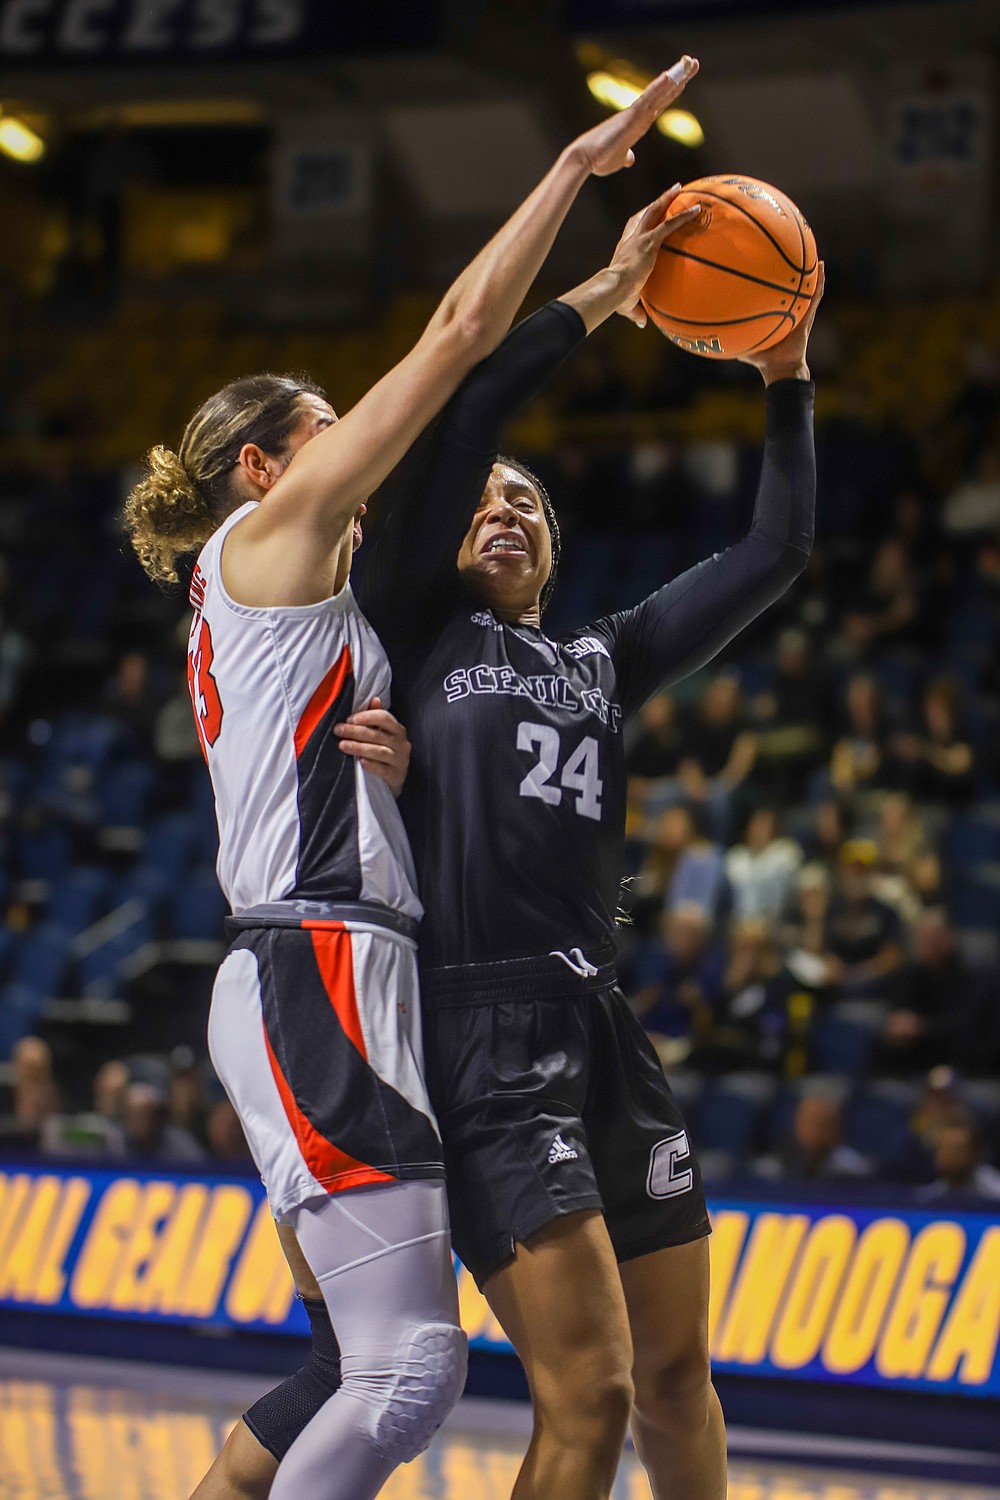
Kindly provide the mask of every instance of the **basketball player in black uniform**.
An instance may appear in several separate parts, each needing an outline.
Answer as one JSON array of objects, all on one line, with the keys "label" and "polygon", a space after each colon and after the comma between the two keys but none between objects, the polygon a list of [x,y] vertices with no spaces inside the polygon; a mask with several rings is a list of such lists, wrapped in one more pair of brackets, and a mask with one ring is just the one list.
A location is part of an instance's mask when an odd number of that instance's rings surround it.
[{"label": "basketball player in black uniform", "polygon": [[[175,557],[199,549],[207,571],[196,582],[198,616],[217,604],[216,673],[222,660],[219,635],[229,638],[229,662],[239,661],[232,632],[263,631],[263,645],[244,649],[265,699],[278,661],[290,713],[295,669],[315,645],[311,623],[351,618],[351,630],[365,631],[365,659],[382,654],[346,587],[364,502],[481,357],[498,345],[584,181],[632,165],[633,148],[698,69],[694,59],[684,58],[656,80],[629,109],[586,132],[562,154],[549,174],[453,286],[415,349],[339,422],[319,392],[273,377],[239,383],[207,402],[189,425],[179,454],[154,449],[148,475],[130,495],[127,519],[135,548],[152,575],[176,580]],[[307,1368],[254,1405],[197,1491],[200,1500],[275,1493],[359,1500],[380,1491],[393,1468],[422,1450],[460,1390],[464,1361],[440,1180],[408,1181],[410,1175],[441,1179],[440,1156],[409,1175],[410,1157],[358,1158],[318,1132],[333,1115],[324,1088],[345,1108],[344,1126],[358,1130],[357,1090],[344,1092],[330,1056],[301,1053],[311,1078],[300,1097],[281,1089],[258,1023],[243,1026],[231,1003],[212,1033],[227,1070],[273,1181],[295,1173],[291,1189],[280,1190],[281,1236],[302,1291],[312,1299],[313,1351]],[[356,904],[359,859],[380,892],[393,884],[395,867],[357,820],[338,817],[325,832],[323,900]],[[280,762],[297,778],[300,751],[324,740],[332,681],[360,671],[361,649],[351,636],[353,655],[328,642],[332,666],[289,726],[280,708],[269,717],[295,757]],[[369,1032],[351,1017],[358,997],[331,977],[325,1015],[346,1045],[349,1072],[358,1056],[394,1058],[410,1040],[403,1021]],[[642,248],[625,256],[637,290],[659,245],[688,214],[665,225],[666,195],[644,213]],[[371,770],[392,756],[364,710],[341,745]],[[244,942],[238,939],[226,964],[240,966],[248,982],[225,993],[270,1005]],[[293,968],[283,991],[285,1042],[304,1036]],[[308,771],[315,801],[319,781],[335,802],[341,779],[331,765]],[[280,801],[300,823],[298,848],[316,840],[316,830],[294,798]],[[256,695],[230,677],[231,702],[252,721]],[[330,1321],[317,1322],[320,1298],[333,1308],[342,1357],[339,1373]],[[405,1205],[419,1202],[441,1222],[419,1228]],[[197,667],[196,706],[205,725],[203,676],[215,681],[202,660]],[[332,1195],[345,1160],[351,1210]],[[272,913],[254,912],[254,927],[273,932]],[[234,566],[240,580],[235,603],[227,591]],[[229,772],[243,774],[248,762],[237,753]],[[279,893],[288,890],[282,868],[273,878]],[[414,1052],[410,1075],[419,1084],[420,1061]],[[375,1182],[356,1181],[376,1162]],[[386,1129],[385,1108],[375,1110],[376,1127]],[[366,790],[351,774],[352,797]],[[215,738],[223,708],[215,705]],[[385,980],[372,988],[382,1002]]]},{"label": "basketball player in black uniform", "polygon": [[624,307],[615,266],[522,323],[463,386],[398,480],[361,600],[392,661],[397,707],[415,747],[403,804],[426,904],[420,947],[428,1084],[444,1139],[454,1246],[485,1293],[526,1367],[535,1406],[535,1431],[513,1495],[519,1500],[596,1500],[610,1493],[628,1420],[658,1500],[721,1500],[726,1492],[725,1434],[707,1358],[708,1221],[698,1165],[655,1053],[615,985],[616,909],[623,858],[625,791],[622,727],[652,693],[699,668],[785,591],[807,562],[813,535],[815,468],[807,342],[823,284],[803,324],[776,347],[751,358],[766,382],[767,434],[754,518],[746,538],[670,582],[643,603],[553,641],[541,620],[558,557],[558,528],[543,486],[519,462],[497,458],[504,423],[597,325],[616,310],[645,321],[633,301]]}]

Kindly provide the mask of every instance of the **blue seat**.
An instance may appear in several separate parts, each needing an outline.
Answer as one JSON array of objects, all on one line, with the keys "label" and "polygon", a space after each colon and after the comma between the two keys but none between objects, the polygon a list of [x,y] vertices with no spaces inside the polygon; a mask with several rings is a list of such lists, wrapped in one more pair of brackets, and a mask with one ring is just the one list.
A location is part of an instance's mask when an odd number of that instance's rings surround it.
[{"label": "blue seat", "polygon": [[22,879],[37,880],[52,884],[62,876],[71,863],[71,842],[68,833],[61,827],[53,825],[36,831],[20,833],[15,842],[15,862],[18,873]]},{"label": "blue seat", "polygon": [[945,620],[945,643],[950,652],[963,649],[971,649],[987,652],[994,645],[1000,632],[1000,618],[994,605],[988,597],[981,595],[967,600],[950,611]]},{"label": "blue seat", "polygon": [[69,955],[69,935],[62,929],[51,923],[42,923],[23,938],[12,967],[12,978],[14,983],[44,999],[58,995],[67,971]]},{"label": "blue seat", "polygon": [[229,909],[213,869],[201,869],[185,880],[175,893],[171,906],[172,925],[174,936],[179,939],[194,940],[221,940],[224,936],[223,924]]},{"label": "blue seat", "polygon": [[871,1025],[833,1013],[819,1018],[810,1037],[813,1071],[860,1077],[867,1072],[875,1045],[876,1031]]},{"label": "blue seat", "polygon": [[753,699],[772,690],[774,678],[774,669],[771,663],[754,660],[746,660],[739,664],[740,683],[745,699]]},{"label": "blue seat", "polygon": [[205,846],[205,833],[190,814],[178,813],[166,815],[156,820],[149,828],[143,852],[143,860],[145,865],[160,872],[172,882],[177,883],[199,854],[203,860],[206,852]]},{"label": "blue seat", "polygon": [[11,964],[20,942],[20,936],[7,926],[0,926],[0,976],[4,976]]},{"label": "blue seat", "polygon": [[76,639],[90,641],[105,639],[117,599],[117,581],[104,564],[104,558],[92,562],[83,572],[83,578],[78,590],[74,590],[73,607],[73,632]]},{"label": "blue seat", "polygon": [[152,939],[153,931],[149,917],[140,917],[134,924],[79,959],[77,972],[81,990],[87,996],[111,997],[120,992],[124,968],[140,948]]},{"label": "blue seat", "polygon": [[145,821],[156,778],[155,767],[148,762],[136,760],[114,764],[104,771],[98,785],[98,800],[103,827],[132,828],[141,826]]},{"label": "blue seat", "polygon": [[34,1029],[45,1000],[29,989],[15,983],[4,987],[0,994],[0,1058],[7,1059],[18,1041]]},{"label": "blue seat", "polygon": [[216,829],[216,819],[214,793],[208,772],[200,764],[194,768],[188,795],[188,811],[195,819],[199,827],[211,830]]},{"label": "blue seat", "polygon": [[69,765],[84,766],[96,776],[100,774],[110,759],[120,736],[119,727],[110,718],[73,716],[59,722],[55,727],[46,758],[48,768],[57,770]]},{"label": "blue seat", "polygon": [[753,1148],[762,1112],[762,1102],[727,1088],[725,1081],[707,1089],[697,1109],[697,1138],[699,1146],[715,1151],[727,1152],[739,1159],[744,1158]]},{"label": "blue seat", "polygon": [[109,997],[115,996],[119,989],[119,972],[123,963],[136,949],[130,945],[124,944],[119,937],[103,944],[80,959],[78,963],[78,979],[81,992],[86,996]]},{"label": "blue seat", "polygon": [[907,705],[913,701],[916,693],[920,670],[918,663],[908,657],[886,656],[875,663],[874,672],[886,697],[902,705]]},{"label": "blue seat", "polygon": [[31,778],[31,773],[27,765],[20,761],[11,759],[4,759],[0,765],[0,785],[14,804],[22,802],[26,799]]},{"label": "blue seat", "polygon": [[70,871],[56,886],[51,894],[46,913],[48,921],[72,935],[76,935],[94,922],[100,913],[109,889],[109,877],[104,870],[94,867],[79,867]]},{"label": "blue seat", "polygon": [[949,862],[954,866],[968,866],[983,862],[994,861],[1000,858],[1000,827],[972,818],[959,817],[953,820],[947,836],[947,851]]},{"label": "blue seat", "polygon": [[135,900],[142,902],[151,921],[155,925],[165,909],[176,883],[161,869],[142,864],[135,867],[119,880],[113,891],[113,903],[116,907]]},{"label": "blue seat", "polygon": [[916,1090],[908,1084],[892,1080],[870,1082],[855,1100],[849,1111],[847,1139],[851,1147],[863,1155],[884,1164],[898,1160],[908,1138],[910,1116],[914,1106]]},{"label": "blue seat", "polygon": [[963,928],[1000,928],[1000,885],[963,879],[955,882],[951,903],[951,913],[955,926]]}]

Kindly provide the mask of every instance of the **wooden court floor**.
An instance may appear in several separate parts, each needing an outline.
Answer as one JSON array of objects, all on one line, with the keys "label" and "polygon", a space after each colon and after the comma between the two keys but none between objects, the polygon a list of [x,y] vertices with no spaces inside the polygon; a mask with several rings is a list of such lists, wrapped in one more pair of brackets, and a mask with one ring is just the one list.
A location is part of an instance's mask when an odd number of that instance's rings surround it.
[{"label": "wooden court floor", "polygon": [[[0,1497],[4,1500],[185,1500],[210,1463],[239,1413],[270,1383],[249,1377],[0,1351]],[[524,1446],[524,1412],[487,1403],[463,1403],[424,1457],[398,1470],[383,1493],[387,1500],[507,1500]],[[802,1463],[773,1464],[738,1458],[732,1466],[728,1500],[978,1500],[997,1499],[998,1489],[910,1478],[895,1479]],[[614,1500],[649,1500],[649,1488],[635,1458],[625,1455],[614,1492]]]}]

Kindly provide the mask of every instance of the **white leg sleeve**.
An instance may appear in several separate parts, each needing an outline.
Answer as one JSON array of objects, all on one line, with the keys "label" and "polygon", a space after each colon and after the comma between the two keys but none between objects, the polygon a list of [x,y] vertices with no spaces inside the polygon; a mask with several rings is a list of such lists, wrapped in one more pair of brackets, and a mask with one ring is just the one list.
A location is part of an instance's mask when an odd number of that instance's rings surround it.
[{"label": "white leg sleeve", "polygon": [[280,1464],[270,1500],[368,1500],[377,1495],[395,1468],[422,1452],[462,1392],[466,1367],[466,1339],[460,1328],[444,1184],[418,1181],[341,1193],[305,1204],[294,1216],[294,1227],[303,1251],[322,1289],[341,1350],[342,1385],[304,1428]]}]

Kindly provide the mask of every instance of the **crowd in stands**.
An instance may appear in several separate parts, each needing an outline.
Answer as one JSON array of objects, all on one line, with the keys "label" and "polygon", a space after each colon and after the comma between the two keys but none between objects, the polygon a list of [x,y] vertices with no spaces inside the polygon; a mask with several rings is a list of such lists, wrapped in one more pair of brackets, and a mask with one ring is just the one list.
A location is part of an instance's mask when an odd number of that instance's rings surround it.
[{"label": "crowd in stands", "polygon": [[[967,378],[937,420],[918,433],[876,421],[845,398],[819,425],[819,537],[808,571],[786,597],[705,672],[654,697],[626,733],[629,803],[620,978],[673,1080],[710,1180],[880,1181],[923,1198],[1000,1195],[1000,362],[972,350]],[[0,1143],[52,1155],[246,1160],[239,1124],[204,1058],[204,1014],[212,968],[222,952],[224,905],[213,876],[216,829],[181,666],[187,623],[185,600],[150,588],[114,528],[122,478],[53,470],[0,480],[0,1069]],[[587,425],[635,408],[683,405],[685,374],[710,375],[665,349],[640,396],[595,352],[561,382],[553,401],[563,437],[528,457],[546,480],[565,529],[564,566],[548,627],[554,633],[629,603],[746,530],[759,463],[759,443],[727,437],[586,440]]]}]

